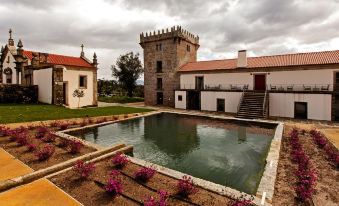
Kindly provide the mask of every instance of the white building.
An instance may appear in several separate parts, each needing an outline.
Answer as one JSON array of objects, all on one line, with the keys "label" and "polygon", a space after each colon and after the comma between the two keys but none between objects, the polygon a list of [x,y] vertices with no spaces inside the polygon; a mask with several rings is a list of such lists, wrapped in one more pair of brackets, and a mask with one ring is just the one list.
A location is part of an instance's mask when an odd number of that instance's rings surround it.
[{"label": "white building", "polygon": [[192,109],[208,111],[217,111],[237,114],[238,117],[248,118],[275,117],[298,118],[320,120],[339,120],[339,106],[339,87],[335,86],[339,84],[339,51],[330,51],[257,57],[247,57],[245,50],[239,51],[237,59],[228,59],[222,60],[190,62],[185,64],[177,70],[180,80],[180,87],[175,90],[175,107],[182,109]]},{"label": "white building", "polygon": [[[23,46],[20,39],[16,48],[10,29],[10,37],[7,45],[1,50],[0,73],[0,84],[19,84],[23,86],[38,85],[38,96],[39,102],[50,104],[54,104],[63,105],[72,108],[97,105],[97,58],[95,52],[92,63],[84,56],[83,45],[80,57],[76,57],[45,53],[23,50]],[[73,96],[73,92],[77,89],[84,92],[84,97],[81,98],[79,104],[79,98]]]}]

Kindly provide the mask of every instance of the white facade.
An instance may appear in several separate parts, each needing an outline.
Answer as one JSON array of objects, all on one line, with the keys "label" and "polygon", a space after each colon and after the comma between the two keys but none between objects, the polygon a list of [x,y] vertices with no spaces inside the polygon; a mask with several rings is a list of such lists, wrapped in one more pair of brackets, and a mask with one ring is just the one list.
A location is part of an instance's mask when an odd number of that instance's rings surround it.
[{"label": "white facade", "polygon": [[[3,81],[1,82],[4,84],[17,84],[17,76],[15,66],[16,66],[14,62],[15,62],[14,56],[13,56],[11,52],[7,52],[7,54],[3,63],[3,70],[7,69],[5,68],[10,68],[12,71],[11,79],[11,83],[6,80],[8,79],[6,74],[2,73],[2,77],[1,77]],[[19,83],[21,83],[20,80],[19,78]],[[20,74],[19,77],[20,79]]]},{"label": "white facade", "polygon": [[[179,109],[186,109],[186,103],[187,105],[186,98],[186,91],[175,91],[175,107]],[[181,97],[181,100],[178,98]]]},{"label": "white facade", "polygon": [[326,120],[331,121],[331,114],[332,94],[312,94],[290,93],[271,93],[269,96],[269,112],[270,116],[281,117],[294,118],[294,110],[295,102],[303,102],[307,103],[308,111],[308,119],[319,120]]},{"label": "white facade", "polygon": [[242,94],[241,92],[219,92],[207,91],[203,91],[205,92],[201,92],[201,110],[208,111],[217,111],[217,99],[224,99],[225,101],[225,111],[223,112],[232,113],[236,113],[239,105]]},{"label": "white facade", "polygon": [[333,85],[334,78],[333,77],[335,71],[339,71],[339,69],[318,69],[316,70],[295,70],[291,71],[257,72],[250,72],[228,73],[208,73],[190,74],[180,74],[180,89],[193,89],[195,84],[195,77],[200,76],[204,76],[204,84],[208,86],[227,85],[249,85],[249,90],[252,90],[254,87],[254,74],[266,74],[266,83],[268,87],[271,85],[295,85],[302,88],[302,85],[312,85],[316,84],[321,85],[326,85],[328,84]]},{"label": "white facade", "polygon": [[[66,102],[70,108],[77,108],[78,104],[79,98],[75,97],[73,97],[73,93],[75,89],[79,89],[83,91],[84,91],[85,96],[80,99],[80,107],[93,105],[93,71],[87,70],[80,70],[64,69],[63,74],[63,82],[66,83],[67,87],[66,92]],[[84,88],[79,87],[79,80],[80,76],[86,76],[87,80],[87,86],[88,87]]]},{"label": "white facade", "polygon": [[51,68],[46,68],[48,69],[34,70],[33,75],[33,83],[34,85],[38,85],[38,98],[39,102],[50,104],[52,104],[52,75],[53,69]]},{"label": "white facade", "polygon": [[[280,92],[276,90],[269,93],[269,116],[278,117],[295,118],[295,102],[307,103],[307,118],[317,120],[326,120],[331,121],[332,117],[332,93],[335,76],[335,72],[339,72],[338,66],[336,69],[291,70],[287,71],[252,72],[217,72],[213,73],[209,72],[189,73],[180,73],[180,90],[176,91],[175,96],[176,100],[175,105],[176,108],[186,109],[187,105],[187,91],[195,89],[195,85],[196,77],[203,76],[204,88],[200,91],[200,109],[206,111],[217,111],[217,99],[225,99],[225,112],[230,113],[237,113],[242,96],[242,92],[238,90],[230,91],[231,85],[244,85],[248,85],[248,90],[253,90],[255,86],[254,77],[257,74],[265,74],[267,88],[269,91],[271,86],[280,87],[284,87],[284,91]],[[329,86],[327,92],[314,92],[313,88],[320,88]],[[311,87],[311,91],[307,92],[302,92],[305,86]],[[293,91],[287,91],[286,89],[288,85],[293,85]],[[178,102],[178,95],[183,96],[183,101]],[[242,88],[242,86],[237,87]]]}]

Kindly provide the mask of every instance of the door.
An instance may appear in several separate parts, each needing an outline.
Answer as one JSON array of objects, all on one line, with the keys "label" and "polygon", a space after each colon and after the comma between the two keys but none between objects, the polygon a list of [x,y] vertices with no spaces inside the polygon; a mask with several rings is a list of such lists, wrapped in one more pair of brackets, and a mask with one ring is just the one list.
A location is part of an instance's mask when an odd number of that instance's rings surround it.
[{"label": "door", "polygon": [[217,99],[217,111],[220,112],[225,112],[225,99]]},{"label": "door", "polygon": [[159,105],[163,105],[163,93],[161,92],[157,92],[157,104]]},{"label": "door", "polygon": [[67,105],[67,83],[63,83],[63,104],[66,105]]},{"label": "door", "polygon": [[308,117],[307,112],[308,114],[307,102],[295,102],[295,106],[294,113],[295,113],[294,115],[296,119],[307,119]]},{"label": "door", "polygon": [[200,99],[200,92],[196,91],[187,91],[187,98],[186,96],[187,102],[187,109],[192,110],[200,110],[201,106]]},{"label": "door", "polygon": [[255,90],[264,91],[266,90],[266,75],[264,74],[258,74],[254,75],[254,86],[255,84],[254,88]]},{"label": "door", "polygon": [[204,79],[201,75],[200,77],[196,77],[195,81],[196,85],[195,83],[195,89],[198,90],[203,90],[204,88]]}]

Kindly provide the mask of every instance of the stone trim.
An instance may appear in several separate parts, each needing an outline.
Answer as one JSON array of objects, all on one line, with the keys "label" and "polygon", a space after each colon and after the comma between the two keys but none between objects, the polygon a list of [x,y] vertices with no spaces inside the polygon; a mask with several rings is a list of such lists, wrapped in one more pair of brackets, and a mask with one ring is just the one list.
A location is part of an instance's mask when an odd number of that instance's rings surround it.
[{"label": "stone trim", "polygon": [[80,156],[52,166],[47,168],[42,169],[22,176],[2,181],[0,181],[0,192],[4,191],[17,186],[31,182],[35,180],[64,169],[73,166],[76,161],[80,160],[84,160],[84,161],[92,159],[114,151],[125,151],[127,148],[129,152],[132,149],[122,144],[118,144],[120,145],[115,145],[109,148],[97,151]]},{"label": "stone trim", "polygon": [[[185,175],[192,177],[194,184],[202,188],[220,195],[225,196],[231,198],[235,198],[244,197],[249,200],[252,196],[243,192],[221,185],[211,182],[198,178],[192,176],[178,171],[174,170],[155,164],[133,157],[129,157],[129,160],[133,163],[141,166],[150,167],[154,168],[156,171],[162,174],[175,179],[180,179]],[[254,196],[253,198],[254,198],[253,202],[257,205],[264,206],[270,206],[272,205],[266,202],[262,202],[259,198]]]},{"label": "stone trim", "polygon": [[273,197],[274,193],[274,189],[277,172],[279,157],[281,145],[281,141],[283,133],[283,129],[284,125],[283,123],[279,123],[275,131],[275,134],[270,146],[270,149],[267,156],[266,160],[266,164],[264,172],[258,187],[256,196],[263,198],[261,199],[267,199],[271,204]]}]

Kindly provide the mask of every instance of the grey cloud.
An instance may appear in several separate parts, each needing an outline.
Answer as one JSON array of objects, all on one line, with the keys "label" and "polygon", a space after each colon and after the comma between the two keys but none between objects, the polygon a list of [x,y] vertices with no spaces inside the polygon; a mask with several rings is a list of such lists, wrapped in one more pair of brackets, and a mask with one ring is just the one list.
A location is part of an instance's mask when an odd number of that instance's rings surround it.
[{"label": "grey cloud", "polygon": [[[130,51],[141,52],[139,44],[139,33],[156,29],[162,26],[161,21],[147,21],[143,19],[142,12],[162,14],[174,20],[192,33],[200,36],[200,42],[201,46],[199,56],[204,59],[221,57],[235,52],[240,49],[247,49],[257,55],[266,55],[291,52],[296,52],[301,45],[323,45],[338,37],[339,29],[339,0],[230,0],[165,0],[161,1],[147,0],[100,0],[141,15],[138,18],[123,20],[118,24],[108,18],[104,21],[93,24],[88,23],[71,11],[60,15],[60,11],[71,1],[63,0],[45,0],[41,1],[21,0],[0,0],[0,8],[5,8],[5,12],[0,12],[0,23],[1,43],[7,42],[8,28],[13,27],[15,39],[22,38],[25,48],[36,48],[43,51],[58,48],[65,54],[69,54],[69,50],[78,51],[79,45],[84,42],[86,49],[86,54],[91,54],[94,50],[98,53],[101,69],[98,76],[105,77],[110,77],[110,66],[121,53]],[[116,17],[112,14],[108,13],[112,20]],[[87,14],[95,19],[96,15]],[[13,9],[15,9],[15,15],[13,15]],[[320,49],[314,46],[314,50]],[[98,1],[93,1],[94,5]]]}]

